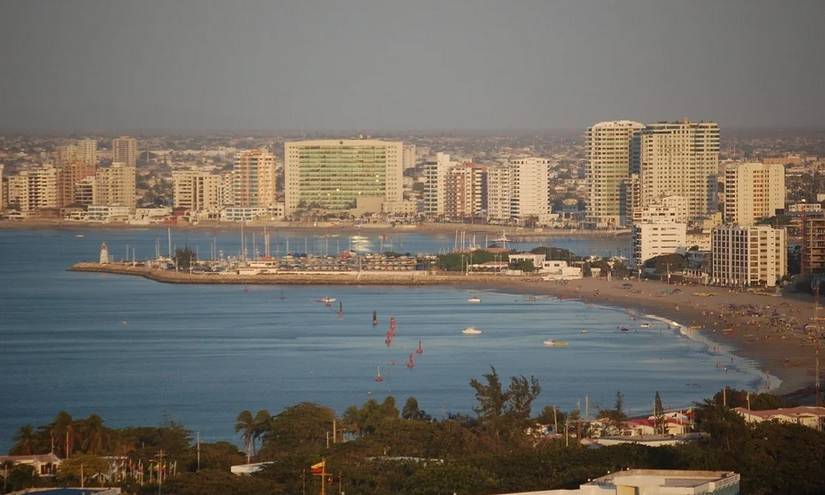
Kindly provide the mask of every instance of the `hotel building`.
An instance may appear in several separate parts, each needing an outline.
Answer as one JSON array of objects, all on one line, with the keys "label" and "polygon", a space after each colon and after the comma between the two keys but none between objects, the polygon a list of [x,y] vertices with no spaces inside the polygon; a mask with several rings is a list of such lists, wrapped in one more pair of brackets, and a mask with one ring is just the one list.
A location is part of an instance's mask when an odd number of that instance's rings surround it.
[{"label": "hotel building", "polygon": [[172,171],[174,208],[184,208],[192,212],[218,212],[223,205],[221,199],[223,178],[219,175],[191,170]]},{"label": "hotel building", "polygon": [[742,163],[727,166],[725,172],[724,206],[725,222],[743,225],[751,225],[761,218],[774,216],[785,207],[785,173],[783,164]]},{"label": "hotel building", "polygon": [[94,206],[115,206],[126,207],[130,209],[134,209],[136,205],[136,171],[135,167],[119,162],[114,162],[108,167],[98,169],[95,178],[95,191]]},{"label": "hotel building", "polygon": [[645,207],[667,196],[683,196],[687,201],[689,220],[696,220],[716,211],[716,184],[719,160],[719,125],[712,122],[682,122],[663,122],[646,125],[634,139],[633,147],[638,149],[631,152],[637,159],[632,171],[639,174],[640,207]]},{"label": "hotel building", "polygon": [[424,212],[429,215],[437,216],[444,215],[446,211],[446,200],[447,176],[451,168],[458,165],[458,162],[451,161],[450,155],[439,152],[436,155],[436,161],[427,163],[425,166],[424,172],[426,181],[424,195]]},{"label": "hotel building", "polygon": [[531,217],[541,219],[553,212],[550,203],[550,167],[551,163],[549,159],[532,157],[512,159],[505,165],[490,167],[488,171],[488,220],[495,222],[505,222],[515,219],[524,220]]},{"label": "hotel building", "polygon": [[624,223],[622,219],[622,186],[630,176],[633,155],[632,140],[645,125],[638,122],[623,120],[597,123],[589,128],[586,133],[587,162],[586,175],[588,186],[587,221],[599,227],[616,227]]},{"label": "hotel building", "polygon": [[314,208],[331,211],[341,211],[355,208],[359,202],[376,204],[380,213],[381,202],[397,203],[403,200],[403,144],[399,142],[360,139],[356,140],[316,140],[289,142],[285,143],[285,212],[288,216],[301,209]]},{"label": "hotel building", "polygon": [[775,286],[787,273],[787,242],[785,229],[775,229],[766,225],[751,226],[723,225],[712,230],[711,239],[712,262],[711,283],[725,286],[738,287],[757,285]]}]

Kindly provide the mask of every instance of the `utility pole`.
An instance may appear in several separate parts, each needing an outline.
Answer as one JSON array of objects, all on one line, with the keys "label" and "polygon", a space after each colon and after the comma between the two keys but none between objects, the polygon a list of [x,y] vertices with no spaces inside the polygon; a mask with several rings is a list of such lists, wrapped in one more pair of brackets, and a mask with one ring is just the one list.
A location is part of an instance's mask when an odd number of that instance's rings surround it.
[{"label": "utility pole", "polygon": [[200,442],[199,432],[197,432],[197,465],[196,472],[199,472],[200,468],[201,455]]}]

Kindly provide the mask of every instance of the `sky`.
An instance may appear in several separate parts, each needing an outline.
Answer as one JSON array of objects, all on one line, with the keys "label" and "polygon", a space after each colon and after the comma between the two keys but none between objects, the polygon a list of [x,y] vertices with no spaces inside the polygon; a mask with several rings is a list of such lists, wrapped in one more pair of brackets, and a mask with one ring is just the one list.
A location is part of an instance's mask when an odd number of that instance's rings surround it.
[{"label": "sky", "polygon": [[825,0],[570,0],[566,1],[398,0],[289,1],[219,0],[0,0],[0,130],[89,130],[463,130],[579,129],[603,120],[714,120],[731,127],[825,127]]}]

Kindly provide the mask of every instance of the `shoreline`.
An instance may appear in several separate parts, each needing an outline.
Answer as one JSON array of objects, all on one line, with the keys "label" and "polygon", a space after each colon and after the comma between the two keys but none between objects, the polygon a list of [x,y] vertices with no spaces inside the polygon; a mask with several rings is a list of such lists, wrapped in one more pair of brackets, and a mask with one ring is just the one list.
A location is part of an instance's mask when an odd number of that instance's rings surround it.
[{"label": "shoreline", "polygon": [[41,229],[58,230],[146,230],[171,228],[175,230],[192,231],[239,231],[242,227],[252,231],[265,229],[291,231],[311,231],[321,233],[343,233],[362,234],[366,233],[385,234],[453,234],[457,231],[462,232],[501,235],[503,230],[512,241],[519,239],[530,239],[550,237],[562,237],[592,239],[630,238],[629,230],[606,231],[561,229],[529,229],[521,227],[482,224],[436,223],[408,224],[393,225],[385,223],[369,224],[354,224],[350,222],[254,222],[244,223],[211,221],[194,224],[186,223],[151,223],[147,224],[80,222],[46,219],[17,221],[0,220],[0,230],[37,230]]},{"label": "shoreline", "polygon": [[161,283],[254,285],[395,285],[418,286],[444,285],[473,290],[502,290],[517,294],[550,296],[562,300],[568,299],[651,315],[677,322],[683,327],[698,326],[701,337],[730,349],[729,353],[754,362],[759,370],[779,380],[781,384],[770,392],[780,395],[794,393],[801,401],[810,401],[812,395],[803,391],[814,383],[815,349],[810,337],[800,329],[809,322],[813,311],[813,300],[807,301],[801,298],[775,296],[710,287],[677,286],[655,281],[610,281],[588,278],[563,282],[541,280],[534,276],[506,277],[495,275],[457,275],[431,274],[427,272],[301,273],[270,275],[199,275],[151,270],[141,267],[80,263],[70,267],[71,271],[107,273],[142,277]]}]

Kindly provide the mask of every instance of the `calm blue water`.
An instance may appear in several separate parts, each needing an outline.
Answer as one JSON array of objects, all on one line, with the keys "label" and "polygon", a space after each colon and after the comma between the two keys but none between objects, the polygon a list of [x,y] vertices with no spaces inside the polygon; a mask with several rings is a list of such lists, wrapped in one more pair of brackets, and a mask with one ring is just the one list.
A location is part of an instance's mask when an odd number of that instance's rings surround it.
[{"label": "calm blue water", "polygon": [[[136,247],[138,258],[154,254],[156,238],[165,236],[165,231],[0,230],[0,377],[0,452],[7,449],[17,428],[25,423],[44,424],[62,408],[79,417],[97,411],[111,426],[154,424],[173,418],[200,432],[205,440],[232,439],[234,418],[240,410],[266,408],[273,412],[300,401],[318,401],[342,411],[346,406],[393,393],[400,404],[410,394],[430,413],[470,412],[475,398],[467,380],[487,372],[493,364],[504,377],[521,374],[538,376],[543,388],[537,406],[553,403],[570,409],[589,395],[591,410],[612,406],[616,390],[624,392],[628,406],[639,412],[648,410],[657,389],[668,406],[685,405],[711,394],[725,384],[740,387],[752,385],[760,377],[752,364],[737,359],[738,370],[721,372],[715,362],[730,363],[730,356],[709,353],[706,346],[657,327],[629,333],[618,333],[616,325],[637,325],[624,311],[544,298],[533,303],[518,295],[477,291],[483,304],[467,304],[468,291],[454,288],[352,287],[255,287],[166,285],[138,278],[64,271],[70,263],[96,258],[99,244],[105,239],[115,257],[128,244]],[[452,236],[403,235],[383,240],[399,251],[432,251],[452,244]],[[562,239],[552,242],[585,254],[621,249],[620,243]],[[176,234],[175,245],[197,245],[202,253],[209,253],[210,232]],[[218,234],[218,247],[228,253],[239,251],[236,233]],[[328,294],[344,302],[344,317],[314,301]],[[383,343],[389,315],[398,319],[398,334],[390,349]],[[425,351],[411,371],[403,364],[422,338]],[[545,337],[569,340],[568,349],[543,348]],[[480,337],[463,336],[460,331],[471,324],[484,330]],[[377,384],[372,378],[380,364],[386,381]],[[379,311],[380,326],[371,326],[372,310]],[[377,248],[382,240],[373,235],[367,241]],[[304,243],[302,234],[290,239],[290,243]]]}]

